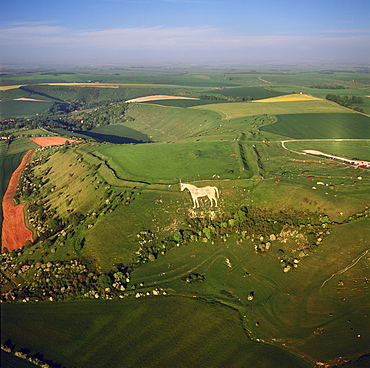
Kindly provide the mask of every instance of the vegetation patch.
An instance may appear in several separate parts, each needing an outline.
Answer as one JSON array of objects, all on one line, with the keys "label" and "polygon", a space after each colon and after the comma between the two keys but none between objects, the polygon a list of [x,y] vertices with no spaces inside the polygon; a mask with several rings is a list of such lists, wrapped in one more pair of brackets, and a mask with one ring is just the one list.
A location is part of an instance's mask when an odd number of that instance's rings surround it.
[{"label": "vegetation patch", "polygon": [[[100,301],[65,303],[57,303],[14,305],[6,306],[3,311],[8,316],[2,329],[2,341],[14,346],[14,350],[30,346],[28,354],[32,355],[42,351],[44,357],[51,359],[57,356],[59,364],[76,367],[139,366],[153,367],[160,365],[182,367],[228,366],[243,367],[255,364],[256,355],[263,366],[285,367],[289,364],[297,368],[310,367],[309,363],[279,348],[249,340],[241,328],[237,312],[232,309],[216,304],[211,305],[189,298],[158,296],[153,295],[142,300]],[[37,341],[31,338],[35,333],[38,337]],[[16,326],[23,325],[22,331]],[[56,314],[62,318],[55,318]]]},{"label": "vegetation patch", "polygon": [[[322,98],[331,91],[311,86],[343,86],[346,96],[365,96],[366,73],[288,73],[232,72],[203,74],[204,70],[180,74],[174,70],[138,71],[139,75],[127,75],[127,70],[115,73],[32,73],[4,76],[2,83],[27,87],[1,91],[1,99],[5,102],[20,98],[47,99],[53,103],[46,114],[31,117],[3,119],[0,149],[4,172],[9,172],[24,150],[36,147],[29,136],[50,136],[57,132],[67,138],[82,141],[57,146],[39,147],[23,171],[14,199],[15,203],[25,205],[26,220],[34,232],[34,239],[18,249],[1,253],[1,279],[3,308],[2,350],[25,361],[58,366],[187,366],[242,367],[255,365],[305,367],[317,363],[338,366],[368,352],[367,320],[369,233],[369,170],[319,156],[300,154],[309,149],[367,160],[369,118],[329,101],[309,97],[306,92]],[[199,199],[200,206],[194,210],[190,192],[180,190],[180,180],[199,186],[216,186],[220,194],[217,207],[211,207],[207,196]],[[154,95],[187,96],[203,100],[167,100],[168,106],[160,105],[162,101],[124,104],[126,99]],[[66,85],[36,85],[41,82]],[[189,102],[204,105],[190,107]]]},{"label": "vegetation patch", "polygon": [[273,124],[261,127],[261,130],[287,137],[302,139],[311,138],[316,139],[329,138],[333,139],[337,138],[348,139],[370,138],[370,118],[364,115],[351,113],[341,114],[334,113],[328,114],[297,114],[277,115],[278,121]]},{"label": "vegetation patch", "polygon": [[[121,177],[131,177],[145,178],[148,180],[178,180],[211,179],[216,175],[222,178],[234,178],[240,176],[241,172],[237,158],[235,156],[236,153],[234,145],[228,142],[205,142],[199,143],[163,144],[152,144],[129,146],[116,146],[98,149],[100,153],[109,160],[112,160],[112,167],[117,168],[117,174]],[[248,174],[244,169],[242,174]]]},{"label": "vegetation patch", "polygon": [[221,113],[226,119],[233,119],[248,116],[269,114],[272,115],[286,115],[302,113],[302,111],[309,113],[336,113],[344,112],[341,107],[333,105],[327,101],[319,99],[315,100],[311,98],[306,100],[290,101],[281,101],[272,103],[262,102],[266,100],[247,102],[232,102],[225,104],[216,104],[204,106],[195,106],[190,109],[204,109]]}]

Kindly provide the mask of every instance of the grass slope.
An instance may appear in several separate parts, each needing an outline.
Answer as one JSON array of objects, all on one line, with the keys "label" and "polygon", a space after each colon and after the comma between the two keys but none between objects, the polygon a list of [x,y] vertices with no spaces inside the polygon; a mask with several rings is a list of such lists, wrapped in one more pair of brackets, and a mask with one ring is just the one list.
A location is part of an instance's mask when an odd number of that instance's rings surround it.
[{"label": "grass slope", "polygon": [[[177,246],[152,261],[136,266],[125,293],[133,295],[137,292],[150,293],[157,287],[167,291],[170,297],[144,296],[138,299],[79,301],[62,303],[6,304],[6,316],[3,338],[11,338],[16,344],[71,366],[109,365],[144,366],[223,366],[299,367],[308,365],[278,346],[314,361],[336,362],[339,356],[354,357],[367,351],[369,338],[367,326],[368,290],[366,275],[370,234],[369,219],[360,215],[369,205],[370,175],[368,170],[354,168],[326,159],[285,151],[277,140],[297,136],[306,139],[320,135],[333,138],[326,126],[343,138],[367,134],[368,118],[328,102],[296,94],[257,102],[214,104],[187,108],[149,104],[130,104],[127,115],[133,117],[124,124],[98,128],[95,134],[120,136],[142,134],[157,143],[131,145],[85,144],[67,149],[51,148],[53,155],[35,170],[43,182],[35,199],[45,208],[70,224],[65,236],[52,238],[52,245],[41,242],[26,248],[19,260],[49,261],[80,258],[92,269],[108,272],[135,261],[141,245],[136,235],[142,231],[153,231],[158,242],[180,230],[188,229],[188,220],[200,221],[211,218],[226,218],[241,207],[262,208],[272,214],[286,211],[306,222],[304,211],[327,216],[335,223],[321,229],[325,240],[307,256],[298,256],[304,240],[293,232],[273,242],[267,252],[258,255],[253,249],[260,236],[242,240],[236,233],[217,243],[201,241]],[[198,185],[216,185],[220,190],[219,209],[210,209],[207,199],[201,200],[201,208],[193,211],[190,193],[181,192],[176,180],[177,176],[189,179],[208,179]],[[305,142],[288,142],[288,148],[306,149],[325,148],[362,157],[368,146],[364,142],[355,147],[353,142]],[[186,75],[171,79],[189,85],[222,84],[226,76]],[[104,80],[156,83],[172,81],[164,76],[131,78],[111,75]],[[278,258],[282,253],[299,259],[299,267],[285,274]],[[230,82],[236,84],[243,80],[258,80],[257,76],[232,75]],[[187,282],[185,278],[193,273],[204,275],[204,282]],[[85,76],[72,75],[67,80],[84,82]],[[215,170],[222,171],[221,178],[212,178]],[[258,83],[267,83],[269,76],[264,74]],[[259,343],[248,340],[245,330],[253,339],[260,339]],[[267,131],[274,126],[281,130]]]},{"label": "grass slope", "polygon": [[317,150],[326,153],[349,158],[357,158],[361,160],[366,160],[370,161],[370,140],[340,141],[314,141],[310,140],[312,141],[288,142],[285,144],[287,148],[299,151],[308,150],[306,149]]},{"label": "grass slope", "polygon": [[[364,228],[369,224],[369,219],[337,227],[319,250],[311,256],[302,259],[298,270],[287,274],[283,273],[277,258],[280,248],[287,254],[294,246],[294,242],[272,242],[272,248],[264,254],[255,254],[251,241],[237,242],[233,238],[222,244],[191,244],[186,247],[176,248],[155,262],[150,263],[133,274],[133,282],[137,284],[144,283],[143,292],[155,286],[181,293],[198,296],[206,295],[210,299],[237,305],[243,316],[244,325],[254,339],[261,339],[266,342],[283,344],[292,350],[307,356],[316,361],[326,361],[335,359],[339,351],[348,356],[354,355],[358,352],[366,352],[370,330],[367,327],[367,304],[363,302],[364,294],[368,296],[368,290],[363,272],[364,268],[369,269],[365,257],[352,267],[343,272],[356,258],[368,249],[369,243],[367,236],[369,230]],[[204,276],[205,281],[201,283],[187,283],[181,278],[195,272]],[[341,248],[337,247],[341,237],[349,246]],[[252,290],[255,298],[250,302],[247,297]]]},{"label": "grass slope", "polygon": [[[204,106],[195,106],[190,109],[205,109],[217,112],[223,115],[227,119],[232,119],[247,116],[268,114],[273,115],[297,114],[303,111],[307,113],[319,113],[348,112],[348,110],[324,100],[305,99],[305,100],[300,99],[295,101],[287,100],[289,101],[283,99],[280,103],[280,100],[270,102],[262,100],[261,101],[245,102],[239,102],[223,104],[216,104]],[[288,97],[292,98],[291,95]]]},{"label": "grass slope", "polygon": [[133,129],[138,130],[145,134],[151,139],[155,141],[170,141],[191,136],[199,135],[206,130],[214,127],[220,123],[221,117],[217,112],[197,110],[191,108],[165,107],[148,104],[132,104],[131,102],[126,114],[135,120],[124,124]]},{"label": "grass slope", "polygon": [[335,138],[349,139],[353,138],[370,139],[370,117],[361,114],[347,113],[316,113],[314,114],[294,114],[278,115],[278,121],[271,125],[261,127],[261,130],[276,134],[283,136],[299,139],[313,138],[317,139],[322,138]]},{"label": "grass slope", "polygon": [[21,101],[4,101],[0,103],[1,114],[2,118],[21,117],[30,116],[44,113],[48,111],[52,104],[51,102],[43,102],[25,101],[19,100]]},{"label": "grass slope", "polygon": [[212,306],[191,299],[175,297],[150,297],[144,300],[81,302],[70,303],[30,305],[6,305],[3,312],[8,315],[4,327],[3,339],[10,338],[15,345],[29,347],[33,353],[43,351],[45,357],[52,358],[65,366],[84,367],[88,366],[101,367],[114,366],[137,367],[155,367],[159,366],[176,367],[223,367],[227,366],[242,367],[253,365],[266,368],[291,367],[308,367],[312,365],[299,358],[276,347],[250,341],[242,330],[236,311],[216,305]]},{"label": "grass slope", "polygon": [[127,146],[118,146],[103,148],[98,151],[105,158],[112,162],[111,166],[116,170],[118,176],[124,178],[140,178],[143,180],[171,180],[184,178],[193,179],[211,179],[215,175],[225,178],[237,178],[243,171],[239,164],[238,156],[239,152],[236,145],[229,142],[204,142],[202,143],[158,144]]}]

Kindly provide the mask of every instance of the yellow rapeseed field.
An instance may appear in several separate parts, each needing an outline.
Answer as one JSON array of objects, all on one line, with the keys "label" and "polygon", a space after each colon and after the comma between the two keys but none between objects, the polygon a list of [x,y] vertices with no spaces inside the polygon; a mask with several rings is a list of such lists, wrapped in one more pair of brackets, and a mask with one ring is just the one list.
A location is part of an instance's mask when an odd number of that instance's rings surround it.
[{"label": "yellow rapeseed field", "polygon": [[319,98],[304,94],[288,94],[290,95],[286,95],[275,97],[269,98],[256,101],[255,102],[261,103],[280,102],[284,102],[301,101],[318,100],[322,100]]},{"label": "yellow rapeseed field", "polygon": [[9,85],[7,86],[0,86],[0,91],[5,91],[11,89],[16,89],[24,85]]}]

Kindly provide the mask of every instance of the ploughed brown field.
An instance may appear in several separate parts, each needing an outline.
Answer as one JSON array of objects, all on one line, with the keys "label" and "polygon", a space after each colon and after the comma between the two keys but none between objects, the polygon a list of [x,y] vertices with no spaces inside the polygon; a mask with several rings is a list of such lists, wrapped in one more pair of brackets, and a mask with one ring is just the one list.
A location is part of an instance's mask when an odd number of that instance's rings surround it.
[{"label": "ploughed brown field", "polygon": [[76,140],[73,140],[60,137],[32,137],[34,138],[30,138],[30,140],[39,145],[45,147],[45,146],[60,145],[64,144],[66,140],[70,142],[70,143],[77,142]]},{"label": "ploughed brown field", "polygon": [[2,206],[3,206],[3,211],[2,240],[2,247],[10,250],[22,248],[27,240],[32,241],[32,232],[25,226],[24,219],[24,214],[23,210],[25,205],[23,204],[15,206],[13,201],[13,197],[23,169],[28,162],[29,162],[32,155],[35,150],[29,150],[23,158],[22,161],[18,167],[13,173],[8,186],[6,193],[4,194]]}]

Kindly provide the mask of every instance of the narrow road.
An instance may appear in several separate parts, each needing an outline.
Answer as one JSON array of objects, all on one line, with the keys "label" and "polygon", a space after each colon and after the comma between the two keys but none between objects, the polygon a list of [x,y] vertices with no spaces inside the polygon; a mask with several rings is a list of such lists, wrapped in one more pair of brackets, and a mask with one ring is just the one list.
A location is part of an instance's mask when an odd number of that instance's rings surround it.
[{"label": "narrow road", "polygon": [[333,141],[337,142],[346,141],[363,141],[369,139],[298,139],[296,140],[286,140],[280,141],[283,149],[299,154],[304,155],[310,154],[313,155],[320,155],[331,158],[340,160],[345,162],[345,163],[357,166],[363,165],[370,169],[370,161],[353,159],[348,158],[325,153],[320,151],[314,150],[303,150],[303,152],[293,150],[286,147],[285,143],[290,142],[295,142],[326,141]]}]

